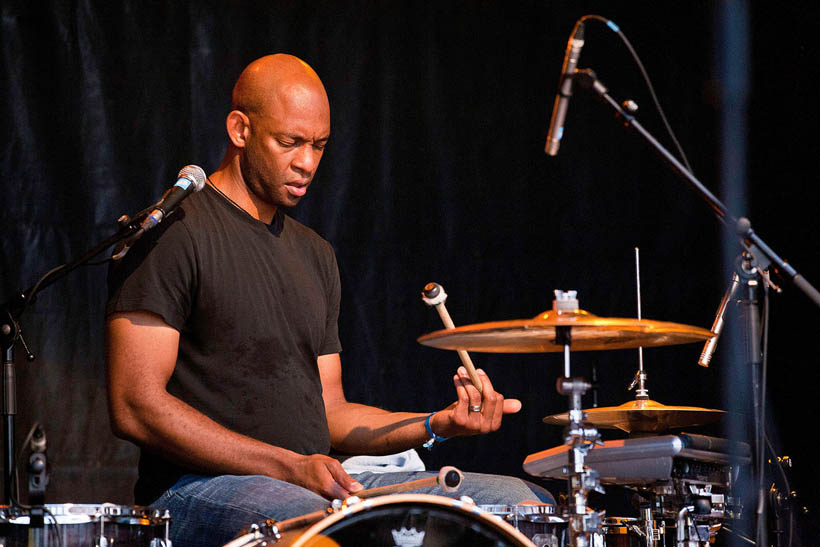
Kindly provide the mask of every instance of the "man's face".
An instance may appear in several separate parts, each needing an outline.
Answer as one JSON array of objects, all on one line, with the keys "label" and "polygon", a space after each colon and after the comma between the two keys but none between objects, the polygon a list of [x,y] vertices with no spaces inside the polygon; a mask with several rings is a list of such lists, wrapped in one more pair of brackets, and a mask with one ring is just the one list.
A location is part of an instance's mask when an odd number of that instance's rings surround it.
[{"label": "man's face", "polygon": [[330,133],[329,107],[324,93],[319,89],[298,85],[294,85],[282,90],[270,100],[261,112],[246,113],[250,121],[250,130],[243,153],[240,158],[240,165],[245,182],[252,193],[265,203],[272,206],[295,206],[304,195],[317,169]]}]

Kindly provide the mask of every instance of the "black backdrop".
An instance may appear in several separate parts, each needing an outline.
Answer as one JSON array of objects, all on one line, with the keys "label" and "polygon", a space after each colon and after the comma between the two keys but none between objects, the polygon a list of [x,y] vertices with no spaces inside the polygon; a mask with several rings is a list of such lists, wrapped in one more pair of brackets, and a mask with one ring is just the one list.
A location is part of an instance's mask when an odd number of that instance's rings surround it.
[{"label": "black backdrop", "polygon": [[[545,1],[427,2],[5,2],[2,11],[2,296],[32,284],[41,273],[83,252],[113,232],[116,218],[155,202],[183,165],[194,163],[213,171],[225,149],[224,120],[234,79],[250,60],[273,51],[291,52],[310,62],[323,79],[331,99],[333,136],[311,192],[292,214],[331,241],[337,252],[343,284],[341,327],[345,388],[350,399],[394,409],[436,410],[451,401],[456,355],[417,345],[416,336],[442,327],[436,313],[423,305],[418,294],[426,281],[439,281],[451,296],[447,303],[456,324],[534,316],[550,307],[553,288],[578,289],[582,307],[602,316],[636,316],[633,246],[641,249],[644,317],[709,327],[728,278],[722,271],[720,228],[710,212],[646,147],[612,121],[610,113],[586,95],[573,97],[560,156],[549,159],[542,150],[567,35],[578,16],[595,11],[616,21],[638,49],[696,172],[709,188],[721,195],[719,130],[725,75],[715,68],[725,38],[717,8],[744,3],[574,2]],[[103,319],[105,267],[82,269],[44,292],[23,318],[26,340],[39,359],[30,365],[17,350],[19,389],[18,443],[35,420],[45,423],[53,472],[48,501],[130,503],[136,448],[110,435],[104,383]],[[758,232],[811,280],[820,282],[813,218],[819,193],[813,176],[819,110],[810,76],[820,60],[813,27],[820,10],[815,2],[748,5],[749,67],[739,55],[736,68],[749,74],[747,206],[736,213],[750,215]],[[522,399],[525,408],[491,436],[451,441],[423,455],[428,464],[520,475],[525,455],[562,443],[560,430],[541,424],[540,417],[566,409],[553,387],[562,365],[558,355],[472,355],[489,372],[499,392]],[[795,460],[793,486],[808,504],[816,501],[814,384],[817,379],[813,340],[820,311],[789,285],[772,302],[769,393],[776,445]],[[725,392],[740,387],[725,377],[725,347],[707,369],[696,366],[699,345],[646,350],[650,397],[663,403],[726,408]],[[635,98],[643,124],[667,142],[635,65],[614,33],[591,22],[580,65],[593,67],[617,99]],[[574,370],[583,375],[597,362],[601,379],[600,404],[615,406],[633,397],[625,389],[637,367],[635,351],[576,354]],[[743,11],[729,10],[729,21],[744,22]]]}]

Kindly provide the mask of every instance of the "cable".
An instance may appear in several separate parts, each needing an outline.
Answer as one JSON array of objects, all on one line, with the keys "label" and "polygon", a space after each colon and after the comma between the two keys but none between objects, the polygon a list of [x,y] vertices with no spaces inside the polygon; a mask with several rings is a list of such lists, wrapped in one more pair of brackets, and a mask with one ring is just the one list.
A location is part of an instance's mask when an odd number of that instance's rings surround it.
[{"label": "cable", "polygon": [[583,22],[589,19],[595,20],[603,23],[618,35],[624,43],[637,65],[643,77],[648,89],[651,98],[667,132],[679,154],[683,163],[690,174],[694,174],[693,170],[683,149],[673,131],[660,104],[648,74],[636,51],[626,36],[614,22],[602,16],[593,14],[588,14],[580,18],[579,21]]},{"label": "cable", "polygon": [[13,473],[14,471],[14,482],[11,494],[11,499],[14,506],[20,507],[26,509],[30,509],[32,506],[22,504],[19,499],[20,488],[19,485],[19,476],[18,472],[19,468],[19,463],[25,449],[29,444],[37,428],[41,425],[39,422],[35,422],[29,431],[22,444],[20,445],[15,459]]},{"label": "cable", "polygon": [[43,509],[46,514],[50,516],[53,522],[55,529],[57,538],[58,546],[56,547],[63,547],[64,545],[63,531],[61,527],[59,522],[53,513],[48,509],[44,507]]},{"label": "cable", "polygon": [[724,530],[738,538],[739,540],[747,543],[751,545],[756,545],[755,541],[747,537],[741,533],[734,530],[730,527],[725,524],[721,527]]}]

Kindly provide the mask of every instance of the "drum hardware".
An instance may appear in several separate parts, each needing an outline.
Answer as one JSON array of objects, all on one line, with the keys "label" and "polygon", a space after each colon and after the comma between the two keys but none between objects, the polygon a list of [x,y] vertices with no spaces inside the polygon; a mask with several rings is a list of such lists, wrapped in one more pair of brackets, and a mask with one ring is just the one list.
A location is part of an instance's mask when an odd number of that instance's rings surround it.
[{"label": "drum hardware", "polygon": [[[585,426],[581,401],[582,395],[592,386],[582,378],[571,378],[570,359],[570,351],[573,333],[572,327],[568,325],[560,325],[555,328],[555,344],[563,346],[564,362],[564,377],[557,380],[556,386],[559,393],[569,398],[569,422],[564,432],[565,441],[569,454],[567,478],[569,495],[569,534],[571,544],[578,547],[590,546],[590,536],[600,530],[604,513],[591,511],[587,508],[587,494],[592,491],[604,493],[597,472],[585,466],[585,458],[592,446],[602,442],[595,426]],[[553,311],[556,316],[573,317],[579,314],[577,291],[564,291],[556,290]]]},{"label": "drum hardware", "polygon": [[[584,462],[599,473],[601,484],[625,486],[636,491],[644,501],[640,504],[640,519],[629,532],[641,538],[641,545],[650,546],[663,535],[670,522],[677,527],[681,507],[696,506],[696,511],[690,512],[682,525],[688,541],[701,541],[704,536],[713,540],[725,520],[740,517],[741,506],[729,495],[742,465],[747,465],[751,460],[751,451],[748,444],[699,435],[681,434],[607,441],[590,449]],[[569,449],[565,444],[557,447],[527,456],[523,468],[529,474],[545,478],[562,479],[569,476]]]},{"label": "drum hardware", "polygon": [[[442,286],[437,283],[432,282],[425,285],[422,292],[422,299],[425,304],[436,309],[446,329],[451,330],[456,328],[449,314],[445,305],[447,295]],[[483,384],[480,379],[469,355],[465,350],[457,350],[458,355],[468,374],[473,384],[480,393],[483,393]]]},{"label": "drum hardware", "polygon": [[[648,400],[649,398],[646,386],[646,374],[644,370],[643,351],[643,346],[638,346],[639,368],[627,390],[630,391],[637,386],[636,395],[636,400]],[[636,284],[637,314],[637,318],[640,322],[642,318],[641,290],[640,277],[640,267],[639,248],[635,246],[635,262]]]},{"label": "drum hardware", "polygon": [[676,547],[699,547],[710,542],[711,532],[711,527],[708,525],[696,524],[692,519],[691,515],[695,512],[696,508],[694,505],[686,505],[679,511],[676,523]]}]

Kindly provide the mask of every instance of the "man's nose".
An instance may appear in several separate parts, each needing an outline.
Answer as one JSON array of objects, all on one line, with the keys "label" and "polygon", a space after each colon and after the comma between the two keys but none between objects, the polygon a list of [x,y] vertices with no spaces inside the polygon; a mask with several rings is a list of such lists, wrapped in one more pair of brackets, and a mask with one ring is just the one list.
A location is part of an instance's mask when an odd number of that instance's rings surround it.
[{"label": "man's nose", "polygon": [[318,166],[321,155],[321,151],[314,148],[312,144],[308,143],[304,143],[297,151],[292,163],[293,168],[306,175],[312,175]]}]

